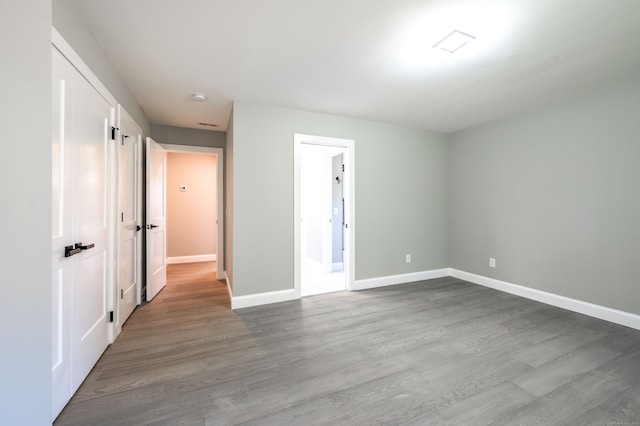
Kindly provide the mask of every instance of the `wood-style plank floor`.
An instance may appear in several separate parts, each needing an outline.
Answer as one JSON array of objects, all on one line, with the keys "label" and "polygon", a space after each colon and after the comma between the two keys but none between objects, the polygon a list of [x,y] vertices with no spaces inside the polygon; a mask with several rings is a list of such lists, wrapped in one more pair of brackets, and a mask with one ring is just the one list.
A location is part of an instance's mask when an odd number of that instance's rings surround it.
[{"label": "wood-style plank floor", "polygon": [[575,425],[640,424],[640,331],[634,330],[450,278],[357,292],[331,293],[268,306],[231,311],[225,284],[215,281],[212,264],[171,265],[168,285],[152,302],[137,309],[114,344],[105,353],[80,389],[59,417],[55,425],[371,425],[403,425],[570,424]]}]

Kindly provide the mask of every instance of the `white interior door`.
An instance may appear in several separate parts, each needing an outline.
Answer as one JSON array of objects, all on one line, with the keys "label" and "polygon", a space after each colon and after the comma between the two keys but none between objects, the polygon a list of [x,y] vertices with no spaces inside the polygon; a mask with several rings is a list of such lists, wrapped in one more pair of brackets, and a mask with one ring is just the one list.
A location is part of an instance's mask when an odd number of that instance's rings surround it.
[{"label": "white interior door", "polygon": [[52,250],[53,280],[53,336],[52,380],[53,390],[53,417],[57,415],[80,385],[108,345],[110,327],[108,313],[111,220],[113,215],[111,197],[111,157],[113,150],[109,145],[110,131],[114,116],[114,107],[54,48],[53,55],[53,157],[52,172],[53,198],[52,202],[53,218]]},{"label": "white interior door", "polygon": [[73,192],[73,232],[75,245],[81,244],[83,251],[72,258],[73,266],[73,296],[72,381],[75,391],[86,377],[108,345],[109,341],[109,323],[108,312],[110,251],[109,246],[110,231],[109,226],[113,213],[113,206],[110,202],[111,164],[110,154],[112,150],[110,143],[111,124],[113,123],[114,109],[87,80],[77,74],[76,101],[73,127],[74,131]]},{"label": "white interior door", "polygon": [[166,150],[150,138],[146,138],[146,145],[147,208],[146,221],[146,237],[147,255],[146,259],[147,277],[147,301],[151,300],[166,285]]},{"label": "white interior door", "polygon": [[118,227],[117,282],[116,286],[117,314],[116,333],[119,334],[123,325],[140,301],[141,281],[141,244],[140,185],[140,170],[142,130],[120,105],[118,107],[118,127],[120,131],[118,147]]}]

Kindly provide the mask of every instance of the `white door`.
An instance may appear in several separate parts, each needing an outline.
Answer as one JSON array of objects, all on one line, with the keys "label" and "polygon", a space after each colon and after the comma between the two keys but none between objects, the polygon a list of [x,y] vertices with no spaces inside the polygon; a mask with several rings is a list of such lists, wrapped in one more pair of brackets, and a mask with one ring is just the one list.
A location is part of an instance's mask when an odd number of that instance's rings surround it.
[{"label": "white door", "polygon": [[146,259],[147,281],[147,301],[151,300],[166,285],[166,154],[166,150],[150,138],[146,138],[146,165],[147,191],[146,238],[147,255]]},{"label": "white door", "polygon": [[54,48],[53,55],[53,90],[54,94],[53,117],[54,124],[52,181],[53,185],[53,233],[52,238],[53,260],[53,350],[52,369],[53,391],[53,413],[55,417],[84,380],[109,343],[109,330],[108,299],[110,252],[109,239],[112,216],[110,193],[112,148],[109,142],[114,113],[113,106]]},{"label": "white door", "polygon": [[118,226],[117,282],[116,287],[117,313],[116,334],[119,334],[123,325],[140,301],[141,282],[141,239],[140,190],[140,170],[142,130],[120,105],[118,107],[118,126],[120,130],[118,148]]}]

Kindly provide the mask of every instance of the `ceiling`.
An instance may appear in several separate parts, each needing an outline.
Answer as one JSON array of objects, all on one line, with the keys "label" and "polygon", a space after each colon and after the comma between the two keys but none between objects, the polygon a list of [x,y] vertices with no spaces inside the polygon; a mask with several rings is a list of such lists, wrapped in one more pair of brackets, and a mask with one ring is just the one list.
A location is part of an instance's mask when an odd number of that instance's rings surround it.
[{"label": "ceiling", "polygon": [[[202,122],[217,124],[216,130],[226,130],[233,99],[372,120],[449,133],[554,102],[576,94],[640,76],[640,0],[234,0],[70,0],[152,123],[194,128],[213,129],[196,124]],[[431,47],[454,29],[472,34],[476,39],[452,55]],[[199,104],[189,97],[194,91],[208,95],[207,101]]]}]

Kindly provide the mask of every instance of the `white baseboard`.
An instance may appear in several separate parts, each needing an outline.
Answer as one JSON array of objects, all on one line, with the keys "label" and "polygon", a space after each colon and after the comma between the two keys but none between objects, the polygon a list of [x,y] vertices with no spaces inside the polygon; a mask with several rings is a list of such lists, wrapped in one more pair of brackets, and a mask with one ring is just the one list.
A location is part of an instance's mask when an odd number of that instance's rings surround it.
[{"label": "white baseboard", "polygon": [[268,292],[249,295],[232,297],[231,302],[232,309],[238,309],[269,304],[276,303],[298,299],[293,289],[287,289],[278,291]]},{"label": "white baseboard", "polygon": [[[469,282],[554,306],[632,328],[640,330],[640,315],[618,310],[539,290],[451,268],[441,269],[367,279],[356,280],[350,290],[363,290],[451,276]],[[275,303],[298,299],[293,289],[233,297],[231,282],[227,276],[227,284],[232,303],[232,309],[238,309]]]},{"label": "white baseboard", "polygon": [[205,255],[181,256],[171,257],[167,257],[166,261],[168,265],[169,264],[194,263],[197,262],[217,261],[217,254],[207,254]]},{"label": "white baseboard", "polygon": [[558,295],[487,277],[453,269],[451,269],[450,276],[498,290],[572,311],[632,328],[640,330],[640,315],[630,313]]},{"label": "white baseboard", "polygon": [[386,286],[393,285],[402,284],[419,281],[445,277],[450,276],[450,269],[447,268],[435,270],[418,272],[396,275],[381,277],[360,280],[356,280],[350,290],[363,290]]}]

